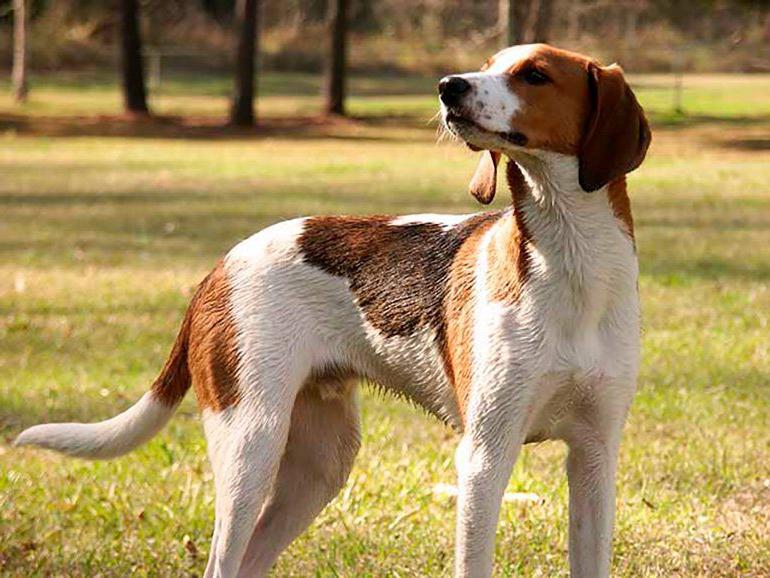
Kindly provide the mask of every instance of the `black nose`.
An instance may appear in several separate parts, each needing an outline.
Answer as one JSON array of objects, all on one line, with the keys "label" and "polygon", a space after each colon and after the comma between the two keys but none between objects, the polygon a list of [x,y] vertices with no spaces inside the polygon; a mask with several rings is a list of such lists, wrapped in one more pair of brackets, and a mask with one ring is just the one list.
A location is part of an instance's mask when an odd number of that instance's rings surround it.
[{"label": "black nose", "polygon": [[467,81],[461,77],[457,76],[450,76],[442,78],[439,84],[439,90],[440,100],[445,104],[450,106],[453,105],[458,104],[462,95],[468,91],[471,87]]}]

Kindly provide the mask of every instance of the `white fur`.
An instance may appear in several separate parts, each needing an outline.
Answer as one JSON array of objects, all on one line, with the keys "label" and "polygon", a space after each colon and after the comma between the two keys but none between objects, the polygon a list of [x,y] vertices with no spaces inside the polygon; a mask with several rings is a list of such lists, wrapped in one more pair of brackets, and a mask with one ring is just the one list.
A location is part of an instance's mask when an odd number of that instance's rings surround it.
[{"label": "white fur", "polygon": [[[476,138],[469,141],[481,148],[491,148],[495,150],[507,141],[494,135],[501,133],[510,133],[513,119],[522,112],[522,100],[510,90],[509,76],[506,72],[518,61],[527,58],[534,48],[530,44],[505,49],[495,56],[492,64],[484,71],[455,75],[466,80],[471,88],[462,105],[474,122],[475,126],[448,123],[449,128],[467,141],[469,132],[478,132]],[[441,106],[442,116],[446,118],[448,110],[442,101]],[[477,131],[476,127],[483,129],[486,133]]]},{"label": "white fur", "polygon": [[530,44],[526,45],[519,45],[505,48],[500,51],[494,56],[491,65],[484,71],[493,74],[502,73],[512,68],[516,63],[526,59],[536,50],[537,45]]},{"label": "white fur", "polygon": [[[521,204],[526,225],[535,242],[528,248],[533,256],[533,268],[517,306],[490,303],[483,290],[485,251],[479,257],[479,287],[476,292],[478,314],[474,338],[475,377],[468,413],[468,424],[457,456],[459,486],[456,576],[490,576],[498,509],[504,488],[520,446],[526,437],[564,439],[570,446],[569,472],[571,493],[570,556],[573,576],[608,576],[614,496],[613,482],[620,432],[634,392],[639,359],[639,310],[636,283],[638,272],[633,243],[609,205],[606,188],[588,195],[578,185],[576,158],[540,152],[533,156],[516,155],[533,191]],[[494,227],[486,238],[497,233]]]},{"label": "white fur", "polygon": [[[463,76],[472,86],[463,104],[468,122],[447,120],[449,110],[442,104],[444,122],[451,131],[474,147],[499,151],[516,161],[532,191],[517,204],[533,241],[529,246],[531,272],[516,306],[491,303],[484,292],[486,251],[480,252],[475,299],[477,314],[474,336],[474,381],[467,411],[467,426],[456,456],[459,489],[455,575],[459,577],[491,576],[495,528],[504,487],[524,439],[562,438],[570,447],[567,469],[570,486],[570,564],[572,577],[608,577],[614,512],[614,480],[621,429],[635,390],[640,348],[640,315],[637,290],[638,269],[633,243],[625,224],[615,218],[605,188],[587,195],[579,185],[577,158],[514,145],[502,135],[514,129],[517,115],[523,113],[521,102],[506,80],[506,72],[534,49],[526,45],[501,51],[486,71]],[[497,226],[488,232],[484,244],[496,233]]]},{"label": "white fur", "polygon": [[363,321],[366,331],[367,353],[363,358],[363,362],[357,369],[374,382],[390,390],[404,395],[416,402],[444,421],[456,427],[461,427],[460,412],[456,402],[454,391],[444,369],[443,361],[436,345],[435,331],[429,328],[420,329],[408,337],[393,336],[388,337],[381,334],[367,322]]},{"label": "white fur", "polygon": [[138,402],[122,413],[110,419],[101,422],[88,424],[80,423],[57,423],[34,426],[22,432],[15,441],[16,446],[32,445],[54,450],[73,456],[92,459],[104,459],[116,457],[124,454],[147,441],[160,431],[174,413],[175,408],[166,406],[153,398],[152,394],[148,392],[142,396]]},{"label": "white fur", "polygon": [[475,122],[485,130],[496,133],[507,133],[511,131],[511,119],[521,110],[521,101],[509,88],[508,80],[505,74],[484,71],[459,75],[471,84],[471,91],[465,102],[465,106],[473,110]]},{"label": "white fur", "polygon": [[439,214],[427,213],[425,214],[419,214],[399,216],[390,221],[390,224],[400,226],[418,224],[435,224],[440,225],[446,231],[475,215],[471,214],[461,214],[457,215],[451,214]]}]

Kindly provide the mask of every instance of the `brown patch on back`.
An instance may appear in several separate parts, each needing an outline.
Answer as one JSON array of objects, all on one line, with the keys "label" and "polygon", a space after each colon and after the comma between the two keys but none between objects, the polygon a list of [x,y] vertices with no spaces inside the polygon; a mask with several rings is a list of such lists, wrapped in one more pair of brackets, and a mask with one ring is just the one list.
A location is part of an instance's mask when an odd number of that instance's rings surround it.
[{"label": "brown patch on back", "polygon": [[440,340],[443,333],[443,306],[450,266],[461,245],[482,223],[498,219],[500,213],[495,212],[476,215],[457,225],[447,229],[435,223],[391,224],[392,217],[317,217],[309,219],[299,240],[299,245],[306,262],[330,274],[346,278],[361,310],[372,325],[386,336],[409,336],[421,327],[431,327],[437,330]]},{"label": "brown patch on back", "polygon": [[634,225],[631,210],[630,200],[627,193],[626,178],[627,177],[623,176],[609,183],[607,195],[609,203],[612,209],[614,216],[624,224],[631,239],[634,240]]},{"label": "brown patch on back", "polygon": [[230,310],[231,303],[230,298],[231,293],[223,262],[220,261],[214,269],[201,283],[190,305],[190,329],[188,362],[200,409],[210,409],[216,411],[222,411],[238,402],[237,376],[239,357],[236,344],[236,329]]},{"label": "brown patch on back", "polygon": [[[469,319],[473,309],[462,310],[471,295],[474,239],[501,217],[500,211],[476,215],[447,229],[433,223],[393,225],[390,217],[320,217],[309,219],[299,242],[306,262],[331,274],[346,278],[360,308],[369,323],[386,336],[409,336],[424,326],[435,331],[437,346],[442,355],[446,372],[451,381],[463,383],[470,366],[460,346],[463,339],[471,339],[462,321],[451,326],[450,319]],[[411,399],[429,410],[419,399]],[[469,353],[470,340],[464,344]],[[454,346],[447,344],[452,338]]]}]

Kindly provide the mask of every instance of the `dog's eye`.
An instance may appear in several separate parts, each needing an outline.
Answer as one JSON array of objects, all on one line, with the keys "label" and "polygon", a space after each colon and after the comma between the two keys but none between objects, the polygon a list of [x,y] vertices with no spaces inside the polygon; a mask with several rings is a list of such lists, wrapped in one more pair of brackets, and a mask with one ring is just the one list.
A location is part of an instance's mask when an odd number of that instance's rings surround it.
[{"label": "dog's eye", "polygon": [[542,72],[534,68],[531,68],[526,70],[521,73],[521,78],[527,83],[531,85],[543,85],[550,82],[550,78]]}]

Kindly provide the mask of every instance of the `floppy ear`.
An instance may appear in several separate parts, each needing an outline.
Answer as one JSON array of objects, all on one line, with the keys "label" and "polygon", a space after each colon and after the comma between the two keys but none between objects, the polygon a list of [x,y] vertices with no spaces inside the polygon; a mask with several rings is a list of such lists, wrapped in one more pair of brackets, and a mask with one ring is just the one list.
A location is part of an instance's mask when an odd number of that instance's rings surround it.
[{"label": "floppy ear", "polygon": [[489,204],[494,198],[496,192],[497,174],[497,167],[500,157],[500,152],[484,150],[470,183],[469,188],[470,193],[482,204]]},{"label": "floppy ear", "polygon": [[622,69],[616,65],[601,67],[593,63],[588,63],[588,72],[589,92],[591,103],[591,110],[581,146],[579,158],[579,184],[587,192],[595,191],[617,178],[637,168],[643,160],[651,140],[651,133],[642,109],[624,78]]}]

